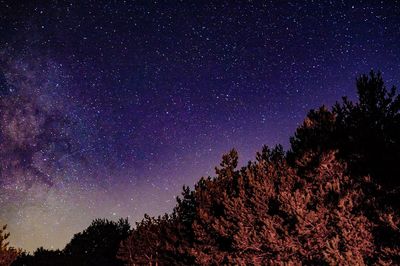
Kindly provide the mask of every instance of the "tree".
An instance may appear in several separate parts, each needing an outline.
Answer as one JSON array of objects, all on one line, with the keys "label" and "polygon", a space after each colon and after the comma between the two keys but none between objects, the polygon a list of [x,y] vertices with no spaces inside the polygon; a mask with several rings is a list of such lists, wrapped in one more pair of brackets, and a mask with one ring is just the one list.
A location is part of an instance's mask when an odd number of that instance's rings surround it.
[{"label": "tree", "polygon": [[122,265],[121,261],[116,258],[117,251],[120,243],[123,239],[127,238],[130,232],[130,226],[127,219],[120,219],[118,222],[110,221],[106,219],[97,219],[92,222],[90,226],[82,232],[75,234],[71,241],[68,243],[63,251],[66,256],[73,258],[77,263],[74,265],[94,265],[98,266],[103,265],[108,265],[113,266]]},{"label": "tree", "polygon": [[9,238],[10,234],[6,232],[7,226],[8,225],[4,225],[0,230],[0,265],[5,266],[11,265],[12,262],[21,254],[21,250],[13,248],[14,247],[9,247],[9,242],[6,240]]},{"label": "tree", "polygon": [[[400,220],[397,213],[389,209],[382,209],[377,199],[368,194],[371,188],[379,189],[368,176],[357,179],[349,177],[346,164],[337,159],[337,151],[305,152],[299,160],[304,163],[315,162],[314,167],[305,169],[300,174],[296,168],[289,165],[282,148],[278,146],[272,150],[266,147],[257,156],[256,162],[251,162],[240,170],[236,170],[238,158],[236,151],[232,151],[223,157],[221,167],[216,169],[217,176],[213,178],[202,178],[196,185],[193,191],[184,191],[187,200],[179,200],[173,215],[155,219],[147,216],[133,231],[129,238],[120,247],[119,256],[129,265],[143,264],[156,265],[218,265],[223,264],[227,265],[310,264],[314,265],[361,264],[379,263],[384,264],[400,263]],[[185,228],[188,232],[182,234],[179,228]]]},{"label": "tree", "polygon": [[90,226],[82,232],[75,234],[71,241],[67,244],[64,250],[47,250],[43,248],[38,248],[32,255],[23,253],[14,261],[13,266],[34,266],[38,265],[43,266],[51,265],[66,266],[74,265],[79,266],[115,266],[122,265],[122,262],[116,258],[117,251],[120,243],[123,239],[127,238],[130,232],[130,226],[127,219],[121,219],[116,222],[105,219],[97,219],[92,222]]},{"label": "tree", "polygon": [[123,258],[127,258],[127,262],[131,265],[158,265],[160,260],[158,252],[161,242],[161,235],[162,223],[164,223],[166,218],[164,219],[160,217],[156,219],[149,216],[145,215],[144,219],[140,222],[136,224],[136,228],[128,238],[128,239],[122,242],[118,253],[118,257]]},{"label": "tree", "polygon": [[[370,175],[378,184],[383,186],[388,201],[396,205],[400,182],[400,169],[394,166],[400,162],[400,97],[395,86],[388,91],[384,84],[381,74],[372,71],[369,75],[361,75],[356,82],[357,88],[358,102],[354,103],[344,96],[341,103],[337,102],[330,111],[325,106],[317,110],[311,110],[304,122],[296,131],[295,135],[291,139],[291,149],[288,153],[289,162],[301,171],[308,167],[313,167],[313,161],[306,165],[299,161],[305,152],[309,151],[318,153],[332,149],[338,150],[338,158],[348,163],[348,169],[355,178]],[[394,200],[388,200],[390,196]]]},{"label": "tree", "polygon": [[65,256],[62,251],[58,250],[47,250],[42,247],[40,247],[31,255],[24,252],[12,263],[12,266],[28,266],[32,265],[49,266],[57,265],[58,266],[65,266],[74,265],[73,260]]},{"label": "tree", "polygon": [[185,197],[192,193],[185,187],[183,192],[184,196],[183,200],[178,200],[178,205],[171,215],[166,215],[153,218],[146,214],[141,222],[138,222],[129,237],[121,243],[117,257],[125,262],[125,264],[130,266],[135,265],[193,265],[195,260],[189,251],[193,248],[192,239],[193,241],[193,234],[191,227],[194,218],[194,214],[188,206],[190,200]]},{"label": "tree", "polygon": [[[309,179],[297,176],[295,170],[287,166],[279,151],[264,149],[263,153],[259,154],[257,162],[231,175],[237,179],[226,180],[227,176],[217,176],[225,180],[225,184],[208,180],[206,188],[199,191],[199,219],[194,222],[193,229],[199,241],[194,255],[198,264],[249,264],[262,265],[274,263],[298,263],[307,262],[317,264],[326,263],[333,264],[352,260],[359,263],[369,258],[373,244],[371,230],[367,218],[360,213],[352,214],[353,208],[340,206],[347,201],[352,203],[361,195],[357,193],[347,194],[347,188],[342,193],[348,197],[339,197],[341,185],[345,188],[349,179],[344,176],[341,167],[334,159],[332,154],[324,155],[320,165],[312,172],[307,173]],[[345,224],[353,225],[347,236],[343,235]],[[334,201],[329,199],[333,193],[339,198]],[[336,244],[341,241],[341,248]]]},{"label": "tree", "polygon": [[369,76],[363,75],[357,79],[357,90],[359,102],[354,104],[346,98],[343,99],[343,103],[334,105],[333,111],[336,115],[337,119],[337,132],[340,137],[340,156],[349,162],[353,173],[359,175],[370,175],[383,185],[389,189],[397,188],[400,184],[400,169],[393,166],[400,162],[400,95],[398,95],[396,87],[392,87],[390,91],[386,90],[381,74],[377,73],[371,72]]}]

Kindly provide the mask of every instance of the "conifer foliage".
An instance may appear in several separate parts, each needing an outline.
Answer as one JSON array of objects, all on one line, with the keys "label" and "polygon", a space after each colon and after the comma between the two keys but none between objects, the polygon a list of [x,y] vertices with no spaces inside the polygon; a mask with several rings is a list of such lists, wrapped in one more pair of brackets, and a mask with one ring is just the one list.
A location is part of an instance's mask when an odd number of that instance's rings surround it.
[{"label": "conifer foliage", "polygon": [[13,262],[12,266],[71,266],[118,266],[124,264],[115,257],[121,240],[126,239],[130,232],[130,226],[127,219],[121,219],[116,222],[105,219],[95,219],[88,228],[81,232],[74,235],[72,239],[63,250],[47,250],[41,247],[36,250],[32,255],[23,253]]},{"label": "conifer foliage", "polygon": [[[375,199],[368,196],[367,191],[374,186],[369,177],[358,180],[350,178],[346,173],[346,165],[336,160],[337,152],[333,151],[321,154],[317,167],[306,171],[300,176],[295,169],[289,166],[280,146],[271,150],[265,147],[257,156],[257,160],[240,170],[236,170],[237,158],[236,150],[225,155],[215,178],[201,179],[194,189],[191,203],[194,208],[189,226],[184,224],[183,216],[177,212],[182,200],[172,216],[155,219],[147,217],[136,228],[131,235],[121,246],[119,254],[129,265],[167,265],[172,263],[178,265],[189,265],[189,261],[198,265],[218,265],[222,264],[247,265],[262,265],[278,263],[301,263],[323,265],[379,263],[388,264],[399,262],[399,241],[393,237],[386,242],[376,239],[378,229],[384,229],[388,235],[399,236],[400,221],[398,215],[390,210],[378,212]],[[314,160],[315,153],[306,153],[302,159],[306,161]],[[175,233],[178,227],[185,228],[190,232],[185,235]],[[376,210],[371,213],[367,210]]]},{"label": "conifer foliage", "polygon": [[4,227],[0,227],[0,265],[3,266],[9,266],[17,257],[17,256],[21,254],[21,251],[12,247],[9,247],[9,242],[6,240],[9,238],[10,234],[6,232],[7,226],[7,225],[2,226]]},{"label": "conifer foliage", "polygon": [[291,140],[291,150],[288,157],[293,161],[301,157],[303,153],[309,150],[319,152],[337,148],[339,157],[347,162],[352,175],[371,175],[374,180],[388,190],[396,189],[400,184],[400,168],[395,166],[400,160],[400,96],[394,86],[388,91],[380,73],[372,72],[368,75],[362,75],[356,80],[358,98],[358,102],[354,103],[345,97],[334,105],[331,111],[322,106],[319,110],[310,111],[302,126],[298,128],[294,136]]},{"label": "conifer foliage", "polygon": [[235,149],[223,156],[221,165],[216,169],[216,177],[201,178],[192,191],[186,187],[172,214],[156,218],[145,217],[136,227],[128,238],[121,245],[117,256],[128,265],[274,265],[359,265],[370,264],[387,265],[400,264],[400,221],[398,207],[395,203],[398,195],[398,164],[400,160],[399,138],[400,134],[400,99],[394,87],[389,92],[383,84],[381,75],[371,72],[369,76],[364,75],[357,79],[359,102],[353,103],[346,98],[329,110],[326,106],[311,111],[291,141],[291,148],[287,154],[280,145],[272,149],[265,147],[257,155],[256,160],[237,170],[238,155]]}]

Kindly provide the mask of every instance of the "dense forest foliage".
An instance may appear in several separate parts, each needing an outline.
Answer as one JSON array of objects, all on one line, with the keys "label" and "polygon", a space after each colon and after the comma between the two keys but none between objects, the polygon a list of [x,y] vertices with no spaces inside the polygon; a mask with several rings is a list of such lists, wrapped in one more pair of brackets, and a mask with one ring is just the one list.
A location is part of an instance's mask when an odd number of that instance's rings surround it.
[{"label": "dense forest foliage", "polygon": [[[323,107],[310,111],[303,123],[296,131],[290,142],[292,147],[286,153],[280,145],[273,148],[264,147],[256,156],[256,160],[239,169],[237,152],[233,150],[224,156],[215,177],[201,178],[194,188],[185,187],[172,213],[155,218],[147,216],[131,230],[127,220],[118,221],[96,220],[84,232],[75,235],[63,251],[51,251],[39,249],[32,255],[24,253],[17,258],[12,265],[222,265],[267,265],[271,264],[342,265],[400,265],[400,218],[399,214],[400,156],[400,98],[395,87],[387,90],[380,74],[372,72],[357,79],[357,103],[344,98],[331,108]],[[0,262],[9,257],[13,258],[20,252],[2,245],[0,247]]]},{"label": "dense forest foliage", "polygon": [[9,238],[10,234],[6,232],[7,227],[5,224],[4,226],[0,228],[0,265],[10,265],[18,256],[22,254],[21,250],[13,248],[14,247],[9,247],[9,242],[6,240]]},{"label": "dense forest foliage", "polygon": [[63,250],[47,250],[43,248],[39,248],[32,254],[23,253],[10,265],[27,265],[59,266],[84,265],[112,265],[116,266],[120,265],[124,265],[122,261],[116,258],[117,251],[121,241],[127,238],[131,230],[127,219],[121,219],[116,222],[103,219],[97,219],[92,222],[90,226],[82,232],[75,234],[72,239]]}]

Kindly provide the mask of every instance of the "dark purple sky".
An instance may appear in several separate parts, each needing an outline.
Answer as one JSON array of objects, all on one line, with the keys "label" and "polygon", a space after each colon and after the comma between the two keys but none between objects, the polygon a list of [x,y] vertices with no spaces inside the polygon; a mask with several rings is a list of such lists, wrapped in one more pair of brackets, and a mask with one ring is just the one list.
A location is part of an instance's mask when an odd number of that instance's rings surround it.
[{"label": "dark purple sky", "polygon": [[[46,1],[41,4],[27,3],[20,1],[0,1],[0,64],[2,75],[1,86],[12,95],[22,95],[49,112],[59,112],[71,122],[66,129],[74,147],[73,151],[60,157],[40,153],[32,163],[39,165],[41,160],[53,164],[42,168],[51,181],[49,185],[36,180],[34,185],[25,186],[24,169],[15,170],[14,181],[0,182],[0,223],[9,223],[13,244],[31,250],[40,246],[62,248],[74,233],[82,230],[96,217],[116,218],[129,216],[131,223],[140,219],[145,212],[155,215],[170,211],[183,184],[191,185],[203,175],[211,175],[222,154],[235,146],[244,162],[253,158],[263,144],[272,145],[280,143],[288,149],[288,140],[309,109],[325,104],[330,105],[345,95],[355,98],[355,77],[372,69],[381,70],[388,85],[399,84],[400,56],[400,3],[395,1],[250,1],[242,4],[218,1],[213,4],[200,1],[82,1],[69,4],[58,1]],[[3,118],[3,124],[11,124]]]}]

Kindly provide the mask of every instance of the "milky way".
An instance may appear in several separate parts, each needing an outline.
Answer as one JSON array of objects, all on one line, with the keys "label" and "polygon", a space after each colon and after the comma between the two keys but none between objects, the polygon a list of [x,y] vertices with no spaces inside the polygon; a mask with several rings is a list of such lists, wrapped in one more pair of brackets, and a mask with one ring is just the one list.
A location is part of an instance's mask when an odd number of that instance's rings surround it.
[{"label": "milky way", "polygon": [[115,219],[128,216],[132,224],[146,213],[157,215],[171,210],[183,184],[191,185],[202,176],[212,175],[221,155],[233,147],[238,150],[243,164],[252,159],[263,144],[272,145],[281,143],[288,149],[288,139],[309,109],[325,104],[330,105],[345,95],[355,98],[354,84],[356,76],[374,69],[381,70],[388,85],[399,84],[400,56],[400,3],[396,1],[325,1],[255,1],[232,4],[228,1],[202,3],[195,1],[159,1],[138,3],[134,1],[100,1],[24,3],[20,1],[0,1],[0,129],[0,171],[0,224],[8,223],[12,244],[30,251],[40,246],[62,248],[74,233],[81,231],[96,217]]}]

